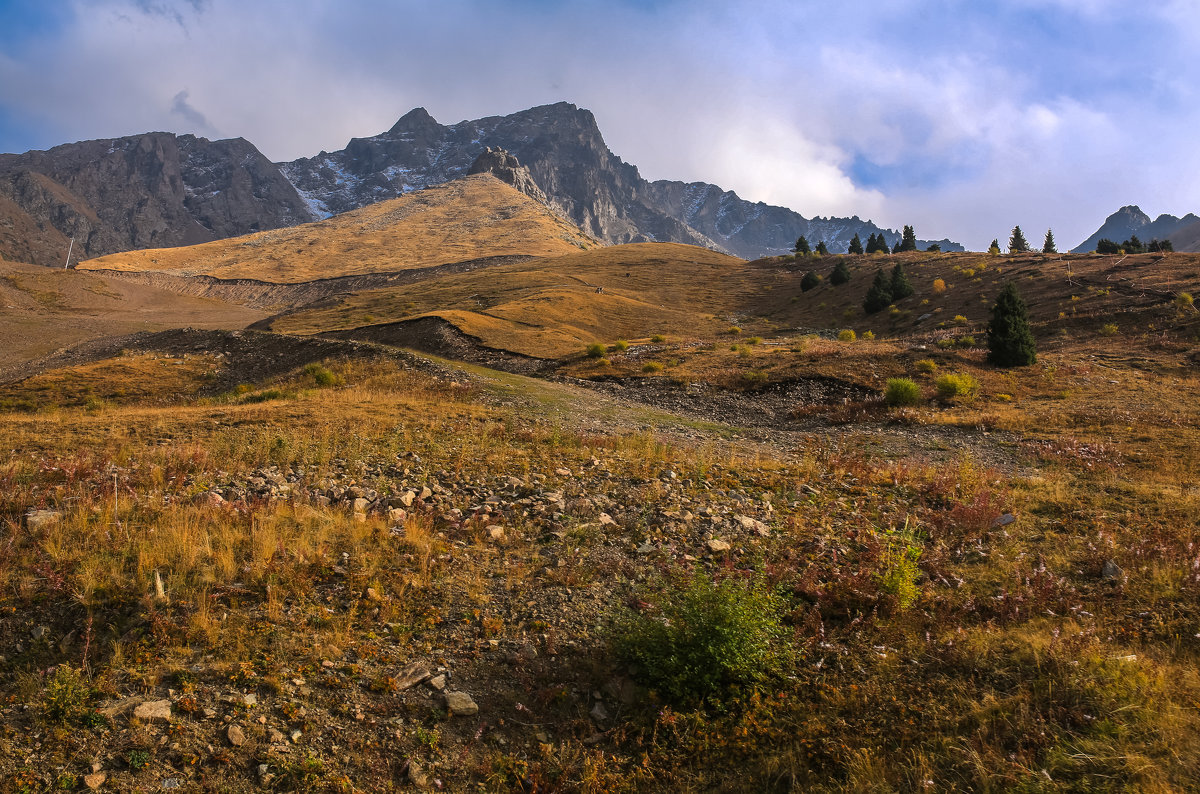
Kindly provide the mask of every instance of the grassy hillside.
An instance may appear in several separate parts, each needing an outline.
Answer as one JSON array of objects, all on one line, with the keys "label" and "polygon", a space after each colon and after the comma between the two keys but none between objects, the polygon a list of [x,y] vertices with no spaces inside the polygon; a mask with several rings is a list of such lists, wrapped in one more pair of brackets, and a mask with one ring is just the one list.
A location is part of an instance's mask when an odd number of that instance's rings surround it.
[{"label": "grassy hillside", "polygon": [[0,329],[4,342],[0,346],[0,375],[10,368],[70,345],[96,338],[183,326],[202,328],[240,328],[262,317],[262,312],[209,299],[184,296],[165,290],[131,283],[97,274],[5,262],[0,264]]},{"label": "grassy hillside", "polygon": [[291,283],[341,276],[402,270],[481,258],[517,254],[537,256],[557,255],[599,245],[569,222],[490,175],[476,175],[370,206],[315,223],[188,247],[133,251],[80,262],[79,269],[153,271]]}]

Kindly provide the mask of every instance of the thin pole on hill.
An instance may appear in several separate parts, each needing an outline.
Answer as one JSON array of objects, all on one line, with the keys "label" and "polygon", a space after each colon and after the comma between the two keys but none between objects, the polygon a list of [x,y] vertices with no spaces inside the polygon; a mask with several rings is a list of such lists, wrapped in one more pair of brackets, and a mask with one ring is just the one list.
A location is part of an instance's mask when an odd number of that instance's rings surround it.
[{"label": "thin pole on hill", "polygon": [[68,269],[71,257],[73,251],[74,235],[71,239],[71,241],[66,261],[64,265],[64,269]]}]

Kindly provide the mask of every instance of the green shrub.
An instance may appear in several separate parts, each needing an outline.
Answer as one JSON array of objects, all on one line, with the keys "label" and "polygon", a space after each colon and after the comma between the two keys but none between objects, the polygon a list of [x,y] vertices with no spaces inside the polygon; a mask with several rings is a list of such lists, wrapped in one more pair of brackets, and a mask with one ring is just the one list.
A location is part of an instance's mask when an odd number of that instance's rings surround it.
[{"label": "green shrub", "polygon": [[779,664],[781,632],[779,599],[760,581],[728,578],[716,583],[699,570],[689,579],[678,578],[670,581],[658,592],[641,596],[652,605],[648,610],[620,615],[614,625],[611,644],[618,658],[635,667],[638,677],[673,702],[694,702],[719,693],[724,695],[729,686],[754,686],[761,683]]},{"label": "green shrub", "polygon": [[917,371],[926,374],[930,374],[936,371],[939,366],[931,359],[924,359],[916,361],[916,367]]},{"label": "green shrub", "polygon": [[861,338],[866,341],[870,341],[875,339],[875,335],[872,331],[868,330],[863,333]]},{"label": "green shrub", "polygon": [[752,345],[756,345],[762,342],[762,338],[758,336],[754,336],[746,339],[746,344]]},{"label": "green shrub", "polygon": [[1118,332],[1118,325],[1111,323],[1105,323],[1100,329],[1100,334],[1104,336],[1115,336]]},{"label": "green shrub", "polygon": [[587,345],[585,349],[585,355],[590,358],[602,358],[607,351],[606,346],[598,342],[594,342]]},{"label": "green shrub", "polygon": [[838,340],[844,342],[854,342],[857,337],[855,332],[851,329],[844,329],[838,333]]},{"label": "green shrub", "polygon": [[1176,306],[1181,310],[1189,310],[1194,308],[1194,298],[1189,292],[1181,292],[1176,296],[1175,301]]},{"label": "green shrub", "polygon": [[326,368],[318,363],[314,362],[304,366],[304,372],[308,375],[312,377],[317,385],[323,387],[341,385],[342,379]]},{"label": "green shrub", "polygon": [[886,403],[891,406],[908,406],[917,405],[923,402],[920,387],[913,380],[906,378],[892,378],[887,381],[884,395]]},{"label": "green shrub", "polygon": [[741,376],[744,383],[751,386],[759,386],[765,384],[769,379],[766,373],[759,371],[747,371]]},{"label": "green shrub", "polygon": [[629,343],[625,340],[619,339],[614,343],[613,347],[614,351],[623,352],[629,349]]},{"label": "green shrub", "polygon": [[956,347],[972,348],[976,346],[976,340],[974,336],[970,335],[967,335],[956,339]]},{"label": "green shrub", "polygon": [[818,286],[821,281],[821,277],[814,271],[808,271],[803,277],[800,285],[803,292],[806,292]]},{"label": "green shrub", "polygon": [[936,382],[938,397],[944,400],[959,398],[971,399],[978,395],[979,383],[974,377],[967,373],[953,374],[948,373],[939,377]]},{"label": "green shrub", "polygon": [[664,365],[658,362],[648,362],[643,366],[642,371],[645,373],[656,373],[660,372],[664,369]]},{"label": "green shrub", "polygon": [[126,759],[129,768],[136,771],[146,768],[150,764],[151,756],[147,750],[141,749],[132,749],[129,753]]},{"label": "green shrub", "polygon": [[657,344],[665,342],[665,336],[660,334],[656,334],[651,337],[650,342]]},{"label": "green shrub", "polygon": [[47,683],[42,699],[43,713],[47,721],[63,725],[82,723],[90,711],[90,704],[92,697],[92,690],[79,671],[66,664],[58,666]]},{"label": "green shrub", "polygon": [[725,332],[726,334],[731,335],[738,335],[742,333],[742,329],[737,326],[730,326]]}]

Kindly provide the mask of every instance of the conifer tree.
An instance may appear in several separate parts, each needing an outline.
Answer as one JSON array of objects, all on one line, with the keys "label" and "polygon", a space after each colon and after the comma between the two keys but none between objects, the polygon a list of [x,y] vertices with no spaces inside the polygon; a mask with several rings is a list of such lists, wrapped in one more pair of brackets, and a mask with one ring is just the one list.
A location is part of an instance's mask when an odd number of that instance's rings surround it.
[{"label": "conifer tree", "polygon": [[1019,226],[1014,227],[1009,240],[1009,254],[1026,253],[1029,251],[1029,246]]},{"label": "conifer tree", "polygon": [[844,260],[840,260],[837,264],[834,269],[829,278],[830,283],[836,287],[849,282],[851,278],[850,272]]},{"label": "conifer tree", "polygon": [[904,270],[903,265],[897,262],[892,271],[890,282],[890,289],[892,301],[897,301],[912,295],[915,291]]},{"label": "conifer tree", "polygon": [[878,249],[878,243],[876,233],[871,233],[868,238],[865,251],[866,254],[874,254]]},{"label": "conifer tree", "polygon": [[808,271],[803,277],[801,281],[801,288],[804,293],[818,286],[821,280],[819,275],[814,271]]},{"label": "conifer tree", "polygon": [[890,281],[884,274],[882,270],[878,270],[872,284],[865,297],[863,305],[866,313],[871,314],[878,312],[890,305],[892,301],[892,297],[890,289]]},{"label": "conifer tree", "polygon": [[801,235],[797,240],[795,244],[794,251],[797,255],[808,255],[811,251],[810,245],[805,236]]},{"label": "conifer tree", "polygon": [[1056,245],[1053,236],[1052,229],[1048,229],[1046,234],[1042,252],[1048,254],[1053,253],[1057,253]]},{"label": "conifer tree", "polygon": [[1026,304],[1019,295],[1013,282],[1007,282],[992,309],[992,318],[988,328],[988,361],[1002,367],[1026,366],[1036,362],[1036,346],[1028,318]]},{"label": "conifer tree", "polygon": [[818,242],[815,251],[816,254],[822,256],[828,256],[829,252],[828,248],[823,240]]},{"label": "conifer tree", "polygon": [[917,251],[917,245],[914,227],[906,224],[903,228],[902,237],[898,247],[897,252],[912,251]]},{"label": "conifer tree", "polygon": [[998,241],[998,239],[994,239],[990,245],[988,251],[989,254],[994,255],[999,255],[1001,251]]},{"label": "conifer tree", "polygon": [[847,253],[852,254],[861,255],[864,253],[863,244],[858,234],[856,233],[850,242]]}]

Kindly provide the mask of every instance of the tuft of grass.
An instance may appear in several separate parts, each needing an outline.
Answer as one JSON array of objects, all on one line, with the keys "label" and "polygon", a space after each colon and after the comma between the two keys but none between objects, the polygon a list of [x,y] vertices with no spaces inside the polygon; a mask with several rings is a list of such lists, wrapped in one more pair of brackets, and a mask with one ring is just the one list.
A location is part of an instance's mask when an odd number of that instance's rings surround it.
[{"label": "tuft of grass", "polygon": [[649,339],[653,343],[658,344],[662,343],[666,341],[664,336],[660,334],[655,334]]},{"label": "tuft of grass", "polygon": [[959,398],[971,400],[979,394],[979,383],[974,377],[966,373],[947,373],[936,380],[937,393],[939,398],[947,401]]},{"label": "tuft of grass", "polygon": [[42,709],[45,719],[49,722],[62,725],[81,724],[89,713],[92,696],[92,689],[79,671],[67,664],[63,664],[58,666],[46,685],[42,698]]},{"label": "tuft of grass", "polygon": [[838,333],[838,340],[842,342],[854,342],[857,338],[855,331],[851,329],[844,329]]},{"label": "tuft of grass", "polygon": [[728,335],[739,335],[742,333],[742,329],[735,325],[726,329],[725,333]]},{"label": "tuft of grass", "polygon": [[910,379],[906,378],[891,378],[887,380],[884,396],[886,403],[890,406],[912,406],[920,404],[923,400],[919,385]]},{"label": "tuft of grass", "polygon": [[932,374],[938,369],[938,365],[931,359],[922,359],[917,361],[915,365],[918,372],[925,374]]},{"label": "tuft of grass", "polygon": [[587,357],[597,359],[603,357],[607,351],[606,345],[598,342],[594,342],[587,345],[585,349],[585,354]]},{"label": "tuft of grass", "polygon": [[1100,327],[1100,334],[1103,336],[1109,337],[1117,335],[1119,330],[1117,325],[1113,323],[1106,323]]},{"label": "tuft of grass", "polygon": [[626,340],[620,339],[613,344],[612,349],[617,352],[622,352],[627,351],[629,347],[629,343]]},{"label": "tuft of grass", "polygon": [[313,362],[304,367],[304,374],[311,376],[318,387],[327,387],[343,385],[344,380],[321,364]]},{"label": "tuft of grass", "polygon": [[655,373],[662,372],[664,368],[664,364],[657,362],[647,362],[642,368],[643,373]]}]

